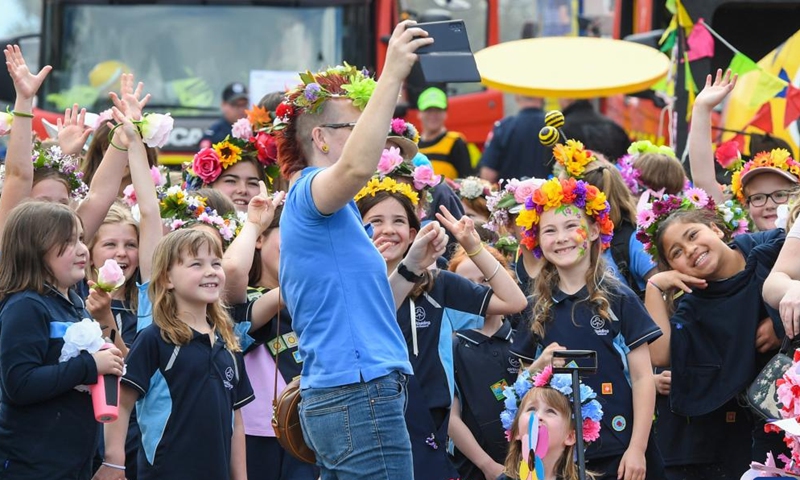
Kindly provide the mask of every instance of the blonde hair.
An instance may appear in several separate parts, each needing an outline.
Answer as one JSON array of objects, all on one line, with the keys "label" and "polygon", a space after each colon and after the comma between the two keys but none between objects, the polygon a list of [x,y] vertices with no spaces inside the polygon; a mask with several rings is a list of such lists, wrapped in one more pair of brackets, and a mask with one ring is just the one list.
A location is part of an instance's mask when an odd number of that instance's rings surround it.
[{"label": "blonde hair", "polygon": [[617,229],[624,220],[636,226],[636,203],[618,169],[612,164],[606,160],[599,159],[590,163],[590,167],[583,176],[583,180],[589,183],[605,193],[608,202],[610,206],[609,216]]},{"label": "blonde hair", "polygon": [[663,188],[667,194],[676,195],[682,191],[686,180],[685,172],[679,160],[673,157],[667,155],[655,153],[646,153],[639,156],[634,160],[633,165],[640,173],[639,179],[641,183],[651,190],[657,191]]},{"label": "blonde hair", "polygon": [[[619,284],[612,274],[607,274],[607,265],[601,254],[601,242],[599,238],[590,243],[589,253],[590,257],[590,265],[585,274],[585,281],[588,292],[588,296],[574,305],[572,314],[574,323],[574,310],[579,303],[588,302],[594,309],[596,314],[606,320],[611,320],[609,297],[613,296],[612,289]],[[559,276],[557,268],[551,262],[545,262],[533,285],[533,293],[535,300],[533,312],[533,320],[531,324],[531,330],[541,338],[545,336],[546,323],[552,320],[552,311],[554,304],[552,297],[554,288],[559,284]]]},{"label": "blonde hair", "polygon": [[[168,287],[170,282],[168,276],[172,267],[182,262],[182,255],[197,256],[201,248],[207,248],[215,255],[222,258],[221,246],[213,234],[201,229],[181,229],[164,236],[159,242],[153,255],[152,278],[148,293],[153,305],[153,321],[161,330],[161,335],[164,341],[177,345],[189,344],[193,336],[191,328],[178,318],[178,308],[174,290]],[[241,351],[240,345],[234,334],[232,321],[221,300],[207,305],[207,318],[213,329],[220,334],[228,350],[233,351]]]},{"label": "blonde hair", "polygon": [[790,231],[797,219],[800,214],[800,201],[795,200],[791,206],[787,220],[785,231],[788,232]]},{"label": "blonde hair", "polygon": [[[106,216],[97,232],[91,239],[87,246],[90,253],[99,241],[100,237],[99,235],[100,229],[103,225],[123,225],[130,226],[134,229],[138,243],[140,233],[138,224],[135,220],[127,207],[119,203],[114,203],[110,207]],[[125,293],[124,299],[125,305],[125,309],[136,314],[138,307],[138,290],[137,286],[138,276],[138,266],[137,271],[127,280],[123,286]],[[96,280],[96,270],[92,268],[91,263],[95,260],[93,259],[87,266],[87,277]],[[94,267],[99,268],[100,264]]]},{"label": "blonde hair", "polygon": [[[556,390],[548,387],[532,387],[522,400],[512,423],[511,430],[512,439],[510,442],[504,466],[505,475],[513,479],[519,479],[519,466],[522,460],[522,448],[521,439],[516,437],[519,427],[520,417],[525,413],[526,405],[539,399],[569,420],[569,427],[574,433],[576,425],[572,415],[571,405],[568,398]],[[565,447],[555,466],[556,477],[563,480],[578,480],[579,476],[578,468],[573,459],[575,444]],[[593,479],[595,474],[587,471],[587,478]]]}]

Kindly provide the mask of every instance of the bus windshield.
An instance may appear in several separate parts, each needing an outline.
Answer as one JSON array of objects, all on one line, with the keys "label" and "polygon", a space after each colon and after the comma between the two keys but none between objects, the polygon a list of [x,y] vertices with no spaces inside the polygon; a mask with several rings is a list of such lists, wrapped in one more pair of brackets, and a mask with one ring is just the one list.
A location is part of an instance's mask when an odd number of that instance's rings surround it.
[{"label": "bus windshield", "polygon": [[62,110],[76,103],[96,113],[109,107],[108,92],[117,89],[120,73],[130,72],[146,84],[146,91],[152,94],[148,109],[170,111],[176,116],[197,116],[214,114],[218,111],[224,86],[235,81],[249,83],[251,71],[262,70],[285,74],[339,64],[344,60],[359,66],[367,64],[370,45],[369,13],[365,4],[306,7],[219,5],[109,5],[65,3],[46,14],[44,27],[53,37],[45,49],[42,64],[53,64],[54,70],[43,88],[42,107],[49,110]]}]

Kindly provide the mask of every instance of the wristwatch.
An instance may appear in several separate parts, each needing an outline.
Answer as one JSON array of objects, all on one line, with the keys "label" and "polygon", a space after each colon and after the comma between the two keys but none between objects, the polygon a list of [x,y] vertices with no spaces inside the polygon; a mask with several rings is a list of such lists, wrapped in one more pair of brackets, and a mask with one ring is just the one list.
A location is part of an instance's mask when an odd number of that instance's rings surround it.
[{"label": "wristwatch", "polygon": [[409,282],[414,283],[419,283],[424,279],[424,275],[417,275],[412,272],[401,262],[397,267],[397,273]]}]

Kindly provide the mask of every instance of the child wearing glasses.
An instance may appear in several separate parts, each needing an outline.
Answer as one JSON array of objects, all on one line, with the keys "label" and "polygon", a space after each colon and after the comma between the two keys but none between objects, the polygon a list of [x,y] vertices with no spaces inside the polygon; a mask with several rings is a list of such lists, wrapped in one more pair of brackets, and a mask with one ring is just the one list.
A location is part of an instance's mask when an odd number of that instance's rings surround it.
[{"label": "child wearing glasses", "polygon": [[[753,223],[760,232],[776,228],[775,222],[778,218],[778,206],[787,203],[798,191],[797,186],[800,173],[800,164],[793,160],[788,150],[778,148],[768,152],[758,153],[733,174],[731,187],[734,195],[747,209]],[[722,203],[723,197],[721,187],[716,181],[712,151],[711,118],[711,111],[724,100],[734,87],[738,77],[729,70],[724,73],[719,69],[713,82],[710,74],[707,78],[705,87],[697,96],[693,109],[692,124],[689,134],[689,153],[692,177],[696,186],[706,190],[716,203]]]}]

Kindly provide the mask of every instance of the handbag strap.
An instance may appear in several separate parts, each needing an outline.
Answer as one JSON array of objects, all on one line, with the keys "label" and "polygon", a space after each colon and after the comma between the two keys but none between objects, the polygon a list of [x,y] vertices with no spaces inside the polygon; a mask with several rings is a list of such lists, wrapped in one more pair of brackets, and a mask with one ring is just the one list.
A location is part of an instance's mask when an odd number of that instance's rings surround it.
[{"label": "handbag strap", "polygon": [[[279,356],[279,347],[274,350],[277,352],[275,356],[275,376],[274,381],[273,404],[273,420],[277,409],[278,389],[277,391],[278,383],[278,376],[280,373],[278,368]],[[279,292],[278,301],[277,326],[277,332],[278,338],[280,335],[281,308],[281,297]]]}]

